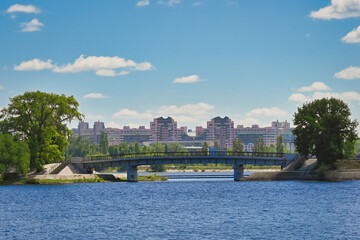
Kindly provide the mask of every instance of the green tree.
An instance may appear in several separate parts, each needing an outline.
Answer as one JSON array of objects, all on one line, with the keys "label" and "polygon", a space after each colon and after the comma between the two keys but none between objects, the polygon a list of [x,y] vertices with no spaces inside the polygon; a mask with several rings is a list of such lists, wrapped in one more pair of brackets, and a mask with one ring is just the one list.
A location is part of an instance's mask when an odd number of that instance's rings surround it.
[{"label": "green tree", "polygon": [[103,131],[101,133],[100,143],[99,144],[100,150],[102,154],[108,154],[108,140],[107,133]]},{"label": "green tree", "polygon": [[69,143],[67,151],[68,156],[71,157],[84,157],[91,154],[91,144],[89,140],[86,140],[81,137],[74,137],[72,136],[68,138]]},{"label": "green tree", "polygon": [[134,153],[138,154],[142,152],[140,144],[137,142],[136,142],[134,146]]},{"label": "green tree", "polygon": [[279,153],[284,153],[285,151],[285,145],[283,143],[283,139],[282,135],[279,135],[277,138],[276,152]]},{"label": "green tree", "polygon": [[155,172],[166,172],[167,168],[167,165],[163,164],[153,164],[155,165],[151,165],[151,170]]},{"label": "green tree", "polygon": [[[184,147],[179,143],[169,143],[164,147],[166,147],[168,152],[187,152],[186,148]],[[166,153],[166,150],[165,151]]]},{"label": "green tree", "polygon": [[303,105],[302,107],[298,108],[298,112],[294,114],[294,125],[297,127],[292,131],[296,136],[295,142],[298,152],[304,156],[312,155],[316,155],[319,163],[319,165],[324,164],[333,164],[338,159],[342,159],[345,155],[344,151],[347,144],[353,144],[358,138],[356,128],[359,122],[350,120],[351,113],[348,105],[341,100],[333,98],[324,98]]},{"label": "green tree", "polygon": [[240,139],[234,138],[233,143],[233,149],[231,149],[235,152],[244,152],[244,146],[241,141]]},{"label": "green tree", "polygon": [[201,149],[202,152],[207,153],[209,152],[209,147],[206,141],[205,141]]},{"label": "green tree", "polygon": [[264,140],[263,138],[259,136],[260,137],[258,137],[253,149],[254,152],[265,152],[265,147]]},{"label": "green tree", "polygon": [[28,146],[25,142],[21,141],[14,141],[14,139],[11,135],[5,134],[7,135],[0,134],[0,173],[2,178],[6,179],[11,170],[15,170],[16,173],[21,174],[27,174],[28,169],[30,164],[30,154]]},{"label": "green tree", "polygon": [[356,155],[360,155],[360,140],[357,140],[355,143],[354,149],[355,147],[355,153]]},{"label": "green tree", "polygon": [[64,152],[68,144],[67,137],[72,136],[72,131],[68,129],[67,124],[75,119],[82,120],[83,115],[78,112],[78,108],[79,104],[73,96],[68,97],[64,95],[37,91],[35,92],[28,92],[10,99],[10,103],[7,108],[2,109],[0,115],[1,122],[0,127],[2,132],[13,132],[28,143],[30,153],[30,168],[39,170],[43,170],[43,164],[50,163],[64,159]]},{"label": "green tree", "polygon": [[152,146],[152,150],[150,151],[155,152],[165,152],[165,146],[160,143],[157,143]]},{"label": "green tree", "polygon": [[108,150],[110,155],[118,155],[120,154],[119,150],[119,146],[115,145],[110,145],[112,146],[109,146]]},{"label": "green tree", "polygon": [[215,148],[219,151],[220,151],[220,147],[219,142],[215,141],[214,145],[214,149]]}]

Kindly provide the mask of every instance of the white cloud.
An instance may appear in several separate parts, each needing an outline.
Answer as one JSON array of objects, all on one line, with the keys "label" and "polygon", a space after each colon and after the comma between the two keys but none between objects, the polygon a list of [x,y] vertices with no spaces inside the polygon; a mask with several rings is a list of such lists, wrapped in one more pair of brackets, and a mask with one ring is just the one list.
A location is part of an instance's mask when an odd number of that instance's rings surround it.
[{"label": "white cloud", "polygon": [[84,96],[83,97],[83,98],[88,99],[88,98],[93,99],[101,99],[110,98],[107,96],[105,96],[101,93],[90,93]]},{"label": "white cloud", "polygon": [[320,91],[325,91],[332,90],[329,87],[322,82],[315,82],[310,86],[305,86],[300,88],[299,91],[302,92]]},{"label": "white cloud", "polygon": [[137,2],[136,5],[136,6],[141,7],[148,6],[150,4],[149,0],[141,0]]},{"label": "white cloud", "polygon": [[270,108],[258,108],[246,113],[246,117],[288,117],[290,116],[288,112],[277,107],[274,107]]},{"label": "white cloud", "polygon": [[119,112],[114,113],[112,117],[115,119],[131,119],[136,121],[143,120],[149,121],[154,118],[162,116],[165,117],[170,116],[178,122],[180,127],[181,124],[191,124],[193,128],[194,126],[200,123],[206,124],[206,121],[210,119],[211,115],[211,111],[214,110],[214,106],[204,103],[200,103],[194,104],[187,104],[179,106],[173,105],[166,105],[155,108],[141,113],[137,111],[126,108],[121,109]]},{"label": "white cloud", "polygon": [[21,27],[22,27],[21,31],[24,32],[30,32],[39,31],[43,30],[40,28],[45,25],[39,21],[37,20],[39,19],[34,19],[29,22],[25,22],[21,23]]},{"label": "white cloud", "polygon": [[97,74],[95,75],[102,76],[106,76],[111,77],[116,76],[116,72],[114,70],[110,69],[100,69],[95,72]]},{"label": "white cloud", "polygon": [[311,98],[299,93],[295,93],[293,94],[289,97],[289,101],[295,102],[299,102],[302,103],[311,101]]},{"label": "white cloud", "polygon": [[328,20],[333,19],[341,19],[353,17],[359,17],[360,15],[360,0],[331,0],[331,4],[330,5],[323,8],[321,8],[317,11],[312,11],[310,15],[310,17],[315,18]]},{"label": "white cloud", "polygon": [[358,26],[358,27],[354,29],[350,32],[346,34],[347,35],[342,38],[343,43],[344,42],[349,43],[360,43],[360,26]]},{"label": "white cloud", "polygon": [[7,9],[7,13],[21,12],[28,13],[40,13],[41,11],[40,9],[35,7],[36,6],[30,5],[26,5],[16,4],[11,6]]},{"label": "white cloud", "polygon": [[0,86],[0,90],[3,90],[4,88],[1,84]]},{"label": "white cloud", "polygon": [[194,6],[198,6],[202,5],[202,2],[196,2],[192,5]]},{"label": "white cloud", "polygon": [[47,61],[43,61],[35,58],[36,59],[21,62],[20,64],[16,66],[15,64],[14,69],[14,70],[21,71],[25,71],[23,70],[30,71],[37,71],[41,70],[50,69],[54,68],[54,65],[53,65],[51,60],[49,58]]},{"label": "white cloud", "polygon": [[356,92],[353,91],[351,92],[336,93],[332,92],[315,92],[313,95],[313,99],[331,98],[331,97],[339,99],[341,99],[348,102],[353,101],[358,102],[360,105],[360,94]]},{"label": "white cloud", "polygon": [[153,117],[150,111],[147,111],[143,113],[140,113],[134,110],[126,109],[128,108],[123,108],[118,112],[114,113],[112,117],[116,119],[146,119],[151,120]]},{"label": "white cloud", "polygon": [[[88,71],[94,71],[96,75],[103,76],[111,77],[128,74],[133,71],[142,71],[154,69],[153,68],[152,64],[148,62],[137,63],[132,60],[128,60],[121,58],[117,56],[113,57],[95,56],[88,56],[80,55],[80,57],[75,60],[74,63],[69,63],[63,66],[53,65],[50,59],[45,62],[39,59],[35,59],[28,61],[24,61],[19,65],[14,67],[15,70],[38,70],[51,69],[55,72],[62,73],[72,73]],[[120,70],[122,71],[117,72],[114,70]]]},{"label": "white cloud", "polygon": [[216,108],[212,105],[200,102],[201,103],[193,104],[188,104],[180,106],[173,105],[161,106],[157,111],[158,114],[163,115],[202,115],[206,114],[210,111],[215,109]]},{"label": "white cloud", "polygon": [[236,122],[240,123],[237,125],[243,125],[245,127],[251,126],[255,124],[258,125],[260,124],[260,121],[258,119],[254,118],[247,118],[242,120],[236,121]]},{"label": "white cloud", "polygon": [[173,6],[173,5],[181,3],[181,0],[169,0],[168,4],[169,6]]},{"label": "white cloud", "polygon": [[[117,56],[113,57],[101,56],[90,56],[86,57],[82,55],[78,58],[77,58],[73,64],[69,63],[64,66],[58,67],[60,66],[55,66],[54,72],[69,73],[79,72],[86,71],[99,71],[104,74],[104,70],[124,68],[134,71],[136,70],[143,71],[152,69],[153,67],[150,62],[137,63],[132,60],[128,60],[121,58]],[[108,71],[106,76],[112,75],[114,73]]]},{"label": "white cloud", "polygon": [[172,82],[174,83],[193,83],[201,81],[201,80],[198,75],[191,75],[189,76],[177,78]]},{"label": "white cloud", "polygon": [[110,122],[106,124],[106,127],[113,128],[117,128],[121,129],[123,127],[121,125],[115,122]]},{"label": "white cloud", "polygon": [[346,80],[359,79],[360,77],[360,67],[355,67],[351,66],[335,74],[335,78],[348,79]]}]

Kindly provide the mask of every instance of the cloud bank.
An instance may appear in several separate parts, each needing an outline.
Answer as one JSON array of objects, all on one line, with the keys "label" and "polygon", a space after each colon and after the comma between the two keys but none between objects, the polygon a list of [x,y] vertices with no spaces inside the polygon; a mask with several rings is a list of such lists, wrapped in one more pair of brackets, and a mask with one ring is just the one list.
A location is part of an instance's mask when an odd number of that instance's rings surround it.
[{"label": "cloud bank", "polygon": [[121,58],[117,56],[113,57],[103,56],[90,56],[80,55],[74,62],[59,66],[56,64],[52,64],[52,60],[48,59],[46,62],[39,59],[33,59],[28,61],[24,61],[19,64],[14,66],[14,70],[21,71],[27,70],[25,71],[41,70],[52,69],[53,72],[60,73],[73,73],[90,71],[94,71],[96,75],[100,76],[104,76],[111,77],[128,74],[134,71],[144,71],[153,69],[152,63],[146,62],[137,63],[132,60],[128,60]]}]

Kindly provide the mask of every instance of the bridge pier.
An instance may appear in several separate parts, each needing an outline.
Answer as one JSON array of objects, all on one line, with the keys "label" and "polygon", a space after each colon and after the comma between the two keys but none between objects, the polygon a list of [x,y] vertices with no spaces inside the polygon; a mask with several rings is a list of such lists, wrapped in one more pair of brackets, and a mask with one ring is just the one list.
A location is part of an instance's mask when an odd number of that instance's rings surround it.
[{"label": "bridge pier", "polygon": [[234,172],[234,181],[240,181],[240,179],[244,177],[244,166],[242,165],[235,165],[233,166]]},{"label": "bridge pier", "polygon": [[137,182],[138,180],[137,175],[138,177],[137,172],[137,166],[129,166],[127,169],[127,182]]}]

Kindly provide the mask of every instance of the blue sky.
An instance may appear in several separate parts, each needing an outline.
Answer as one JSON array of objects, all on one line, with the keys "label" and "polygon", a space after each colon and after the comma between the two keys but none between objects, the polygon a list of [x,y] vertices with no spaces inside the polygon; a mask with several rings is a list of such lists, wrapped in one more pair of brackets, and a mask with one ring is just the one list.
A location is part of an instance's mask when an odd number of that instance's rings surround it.
[{"label": "blue sky", "polygon": [[171,116],[178,121],[178,126],[188,126],[205,125],[207,121],[216,116],[229,116],[236,124],[269,126],[272,120],[287,120],[292,122],[292,114],[305,102],[317,98],[333,96],[347,101],[355,118],[360,119],[360,0],[253,0],[151,0],[97,1],[93,0],[61,1],[11,1],[1,0],[0,5],[0,107],[6,107],[10,98],[24,92],[37,90],[74,95],[80,103],[80,110],[91,124],[97,120],[104,121],[107,127],[115,127],[144,125],[149,128],[149,123],[154,117]]}]

